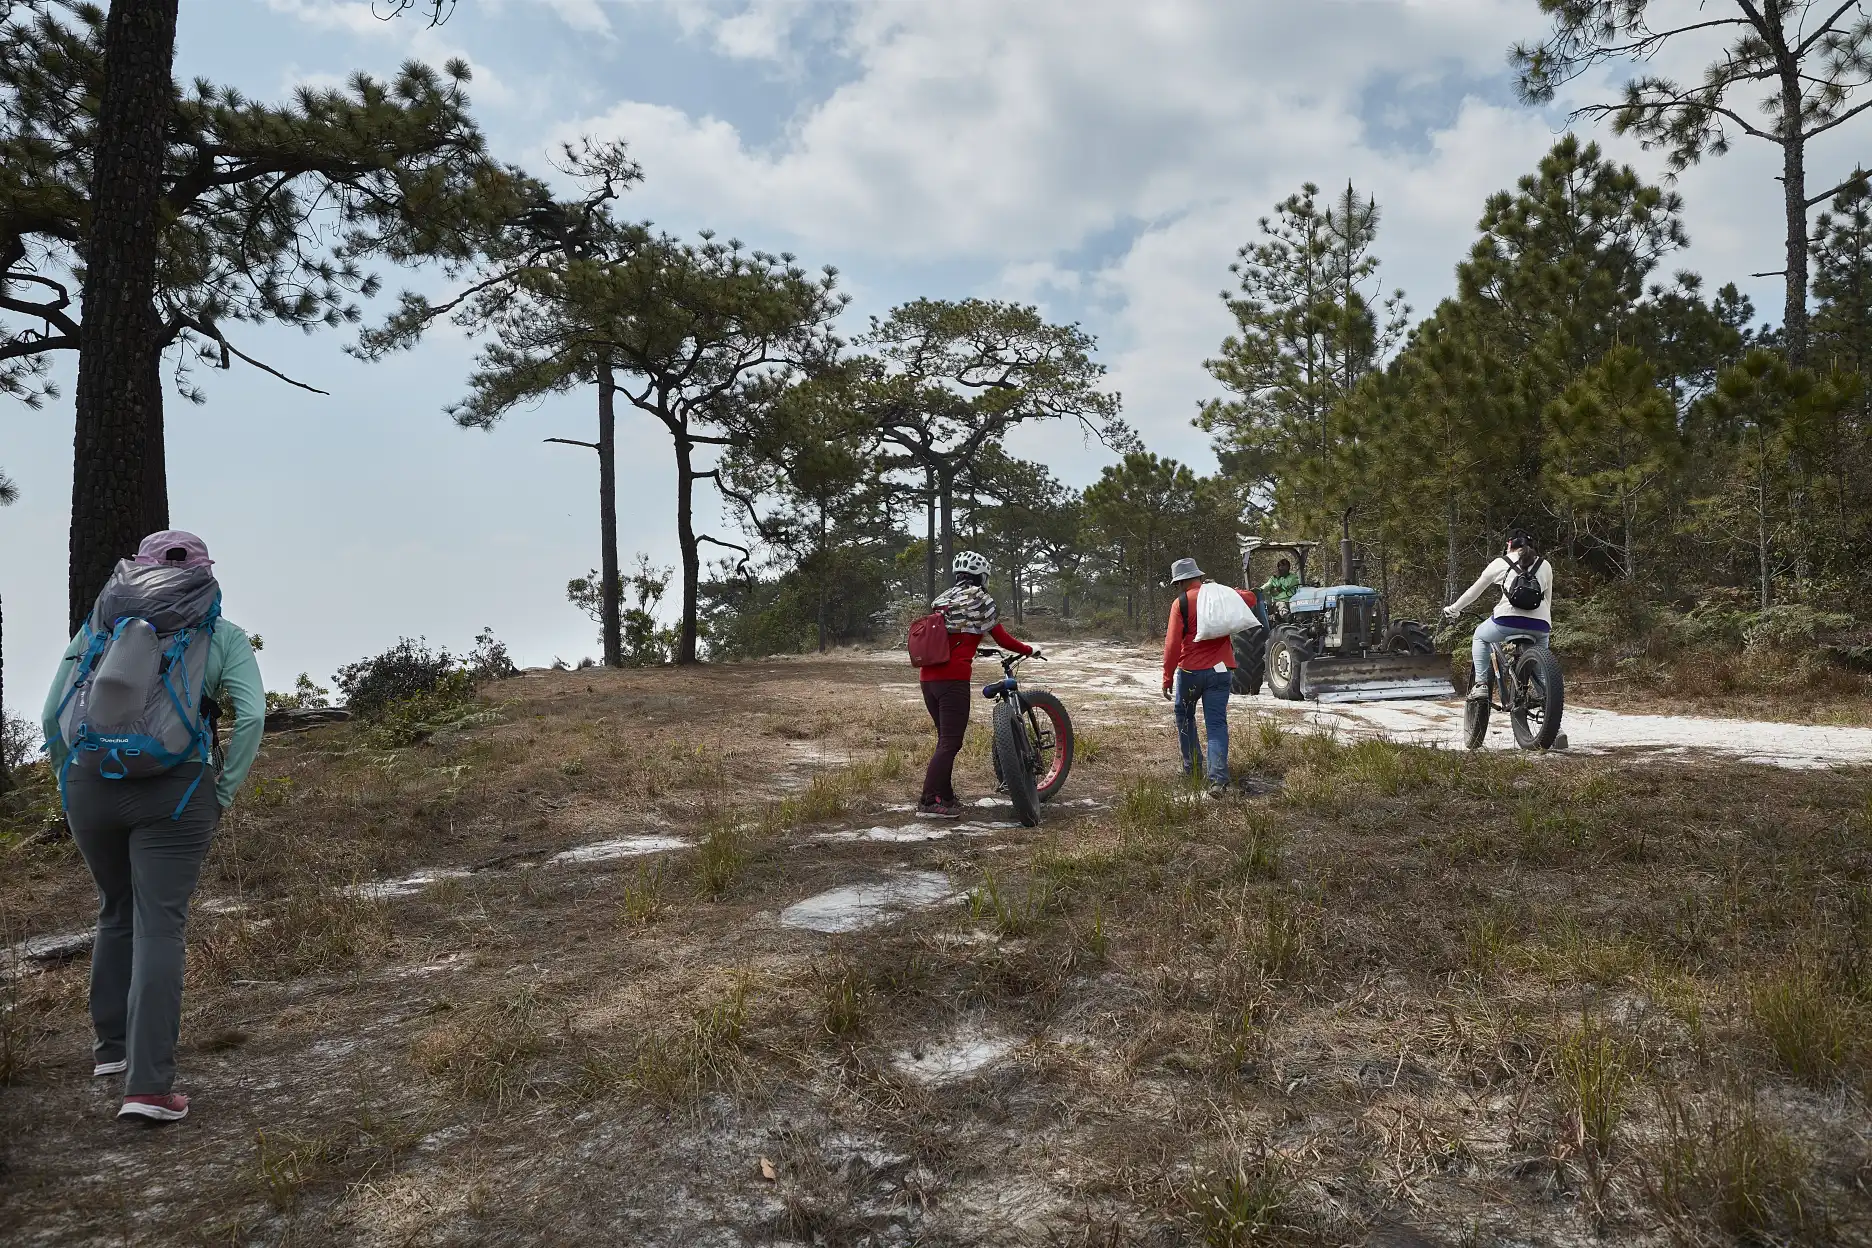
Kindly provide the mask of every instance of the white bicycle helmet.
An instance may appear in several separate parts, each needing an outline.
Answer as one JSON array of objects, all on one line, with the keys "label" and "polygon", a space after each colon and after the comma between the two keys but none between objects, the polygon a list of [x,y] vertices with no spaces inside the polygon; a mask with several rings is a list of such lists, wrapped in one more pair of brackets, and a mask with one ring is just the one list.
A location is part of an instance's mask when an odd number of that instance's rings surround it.
[{"label": "white bicycle helmet", "polygon": [[972,551],[961,551],[955,557],[952,564],[952,573],[957,574],[966,574],[974,576],[986,577],[990,571],[990,565],[986,558],[980,554]]}]

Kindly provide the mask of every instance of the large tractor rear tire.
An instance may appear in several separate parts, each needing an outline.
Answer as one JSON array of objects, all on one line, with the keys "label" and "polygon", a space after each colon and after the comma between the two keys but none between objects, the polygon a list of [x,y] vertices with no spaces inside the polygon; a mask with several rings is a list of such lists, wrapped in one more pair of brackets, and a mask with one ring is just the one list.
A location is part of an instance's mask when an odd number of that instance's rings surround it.
[{"label": "large tractor rear tire", "polygon": [[1276,630],[1268,642],[1266,670],[1269,690],[1278,698],[1295,701],[1303,700],[1303,685],[1304,665],[1312,656],[1310,645],[1303,635],[1288,627]]},{"label": "large tractor rear tire", "polygon": [[1435,652],[1434,639],[1429,629],[1418,621],[1401,620],[1392,622],[1386,633],[1384,648],[1387,652],[1400,654],[1427,655]]},{"label": "large tractor rear tire", "polygon": [[1253,696],[1260,693],[1264,683],[1268,634],[1265,628],[1255,627],[1234,635],[1232,643],[1236,666],[1232,676],[1232,690],[1233,694]]}]

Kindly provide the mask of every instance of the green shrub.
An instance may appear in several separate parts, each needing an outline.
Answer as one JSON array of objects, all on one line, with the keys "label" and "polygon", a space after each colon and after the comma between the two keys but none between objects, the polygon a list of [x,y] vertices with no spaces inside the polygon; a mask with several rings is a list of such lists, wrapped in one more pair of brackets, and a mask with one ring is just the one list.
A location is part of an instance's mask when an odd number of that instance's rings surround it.
[{"label": "green shrub", "polygon": [[380,655],[342,666],[333,678],[352,714],[362,720],[380,719],[392,704],[442,691],[459,671],[455,658],[445,649],[430,651],[424,639],[403,639]]},{"label": "green shrub", "polygon": [[1743,628],[1743,642],[1747,647],[1764,646],[1805,647],[1852,628],[1855,622],[1852,616],[1838,612],[1821,611],[1805,605],[1796,604],[1772,607],[1749,617]]},{"label": "green shrub", "polygon": [[22,768],[37,756],[41,743],[41,737],[38,726],[25,717],[10,710],[0,711],[0,769],[11,771]]},{"label": "green shrub", "polygon": [[330,706],[329,697],[330,690],[313,682],[307,673],[303,672],[298,675],[292,694],[268,691],[265,696],[266,711],[270,712],[286,709],[321,709]]},{"label": "green shrub", "polygon": [[411,745],[426,738],[438,729],[465,727],[479,714],[473,677],[466,669],[447,673],[432,689],[394,700],[367,719],[365,733],[374,745],[390,748]]}]

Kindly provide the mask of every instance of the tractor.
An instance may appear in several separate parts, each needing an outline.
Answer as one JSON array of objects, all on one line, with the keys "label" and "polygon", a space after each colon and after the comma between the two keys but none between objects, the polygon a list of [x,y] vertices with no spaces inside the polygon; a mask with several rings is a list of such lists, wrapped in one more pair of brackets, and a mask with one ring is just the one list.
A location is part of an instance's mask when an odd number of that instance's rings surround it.
[{"label": "tractor", "polygon": [[1258,695],[1264,684],[1276,698],[1326,702],[1455,697],[1449,657],[1436,655],[1431,632],[1416,620],[1391,620],[1386,602],[1377,590],[1358,584],[1358,556],[1346,513],[1339,545],[1339,584],[1322,586],[1311,583],[1308,566],[1321,542],[1247,540],[1242,559],[1244,587],[1260,590],[1253,569],[1257,556],[1280,555],[1291,557],[1301,585],[1286,601],[1261,603],[1264,627],[1236,634],[1234,692]]}]

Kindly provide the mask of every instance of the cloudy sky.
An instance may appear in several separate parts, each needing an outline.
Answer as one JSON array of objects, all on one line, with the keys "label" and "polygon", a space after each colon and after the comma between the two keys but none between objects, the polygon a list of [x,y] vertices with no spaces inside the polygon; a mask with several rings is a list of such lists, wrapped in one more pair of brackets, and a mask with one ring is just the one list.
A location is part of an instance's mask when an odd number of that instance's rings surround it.
[{"label": "cloudy sky", "polygon": [[[1402,286],[1421,313],[1449,293],[1485,196],[1530,170],[1567,122],[1514,102],[1505,50],[1542,29],[1535,0],[466,0],[439,31],[409,17],[385,23],[353,0],[190,0],[183,7],[177,69],[277,99],[296,85],[462,55],[475,67],[475,106],[499,155],[540,169],[558,141],[587,134],[625,138],[647,174],[624,208],[682,234],[706,227],[841,270],[853,329],[912,296],[1017,298],[1091,330],[1130,420],[1152,448],[1210,470],[1214,463],[1189,418],[1214,387],[1200,365],[1231,326],[1218,298],[1235,252],[1274,203],[1309,179],[1331,189],[1350,179],[1381,202],[1384,284]],[[595,467],[587,453],[540,439],[589,436],[591,401],[581,395],[517,413],[491,433],[457,431],[442,410],[461,394],[475,344],[448,333],[386,363],[365,366],[341,354],[342,334],[280,331],[242,338],[245,349],[333,393],[321,399],[244,370],[206,374],[207,405],[171,400],[168,447],[174,523],[203,533],[219,559],[228,615],[267,640],[261,662],[274,689],[416,634],[457,648],[491,625],[525,665],[594,653],[594,627],[564,600],[564,582],[597,563]],[[0,409],[0,463],[22,487],[22,503],[1,513],[8,701],[34,708],[63,638],[71,434],[69,400],[39,413]],[[1779,308],[1777,286],[1746,274],[1781,267],[1771,153],[1750,144],[1682,179],[1693,246],[1680,262]],[[661,429],[644,418],[623,422],[622,546],[673,564],[672,469]],[[1083,484],[1106,459],[1067,429],[1026,431],[1014,449]],[[1816,185],[1850,159],[1841,149],[1810,161]],[[1610,141],[1618,155],[1655,172],[1656,158]],[[388,288],[425,279],[387,273]]]}]

